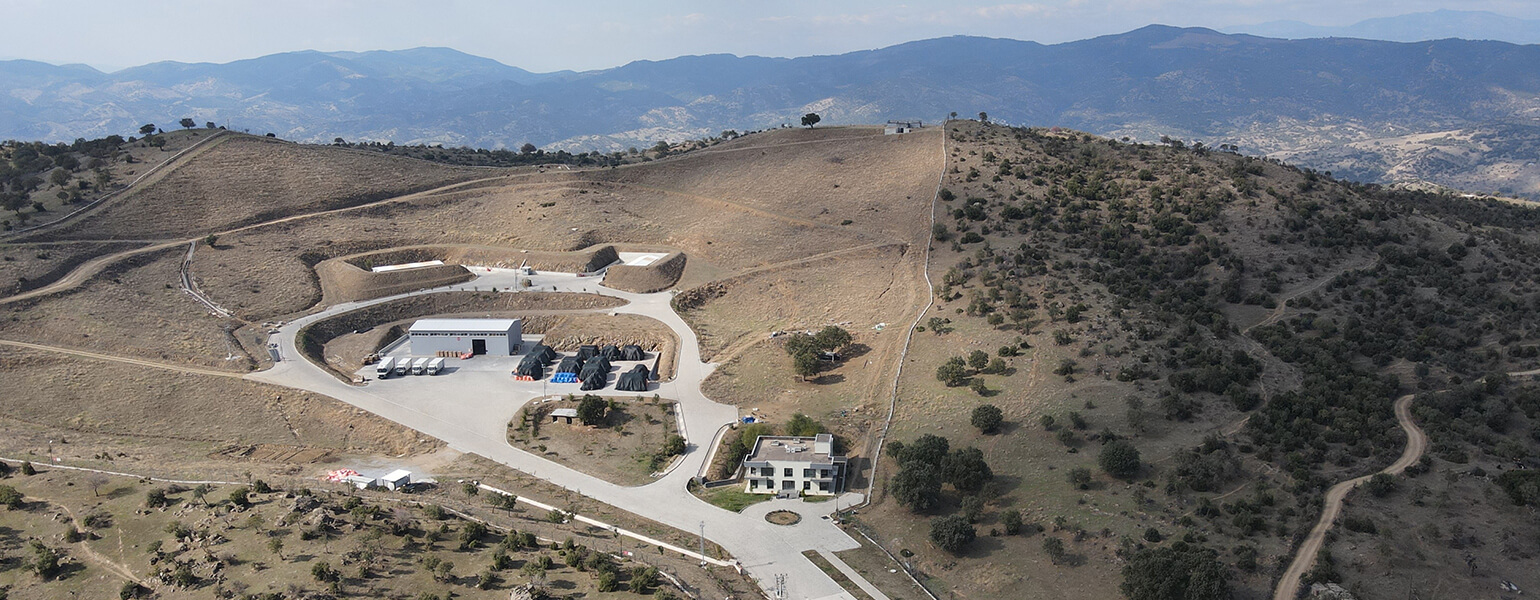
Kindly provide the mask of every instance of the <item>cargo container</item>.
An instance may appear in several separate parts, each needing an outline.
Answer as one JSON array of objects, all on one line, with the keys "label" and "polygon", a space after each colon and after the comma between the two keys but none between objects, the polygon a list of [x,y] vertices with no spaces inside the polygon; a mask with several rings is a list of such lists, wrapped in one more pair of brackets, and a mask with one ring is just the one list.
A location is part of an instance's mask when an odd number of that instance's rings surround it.
[{"label": "cargo container", "polygon": [[389,357],[384,357],[377,364],[376,372],[377,376],[381,379],[387,378],[392,372],[394,365],[394,359]]}]

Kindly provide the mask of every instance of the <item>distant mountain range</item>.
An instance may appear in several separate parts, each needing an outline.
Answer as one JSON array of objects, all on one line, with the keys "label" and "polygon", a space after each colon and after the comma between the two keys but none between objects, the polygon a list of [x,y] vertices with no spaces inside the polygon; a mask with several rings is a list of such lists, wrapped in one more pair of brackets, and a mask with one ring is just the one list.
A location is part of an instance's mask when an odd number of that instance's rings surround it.
[{"label": "distant mountain range", "polygon": [[1455,38],[1474,40],[1491,40],[1522,44],[1540,43],[1540,20],[1526,20],[1484,11],[1437,10],[1437,11],[1371,19],[1345,26],[1317,26],[1297,21],[1277,21],[1248,26],[1228,28],[1224,31],[1287,39],[1341,37],[1408,42]]},{"label": "distant mountain range", "polygon": [[441,47],[355,53],[292,52],[223,64],[157,63],[106,74],[80,65],[55,66],[31,61],[0,61],[0,137],[55,140],[133,133],[145,122],[170,127],[181,117],[304,141],[367,140],[513,148],[526,141],[548,148],[609,150],[796,122],[804,112],[819,112],[825,124],[878,123],[895,118],[939,120],[952,111],[1018,124],[1064,126],[1107,135],[1152,140],[1162,136],[1237,144],[1246,152],[1286,155],[1329,171],[1350,153],[1353,175],[1371,180],[1419,178],[1453,183],[1442,171],[1469,172],[1475,163],[1501,163],[1487,172],[1508,174],[1482,184],[1494,192],[1540,194],[1540,175],[1526,176],[1522,156],[1486,154],[1479,146],[1456,161],[1421,158],[1407,168],[1407,153],[1351,154],[1352,144],[1438,131],[1533,131],[1540,121],[1540,46],[1457,40],[1399,43],[1350,39],[1282,40],[1193,28],[1152,26],[1122,34],[1054,45],[1003,39],[952,37],[913,42],[876,50],[789,59],[714,55],[636,62],[606,70],[538,74]]}]

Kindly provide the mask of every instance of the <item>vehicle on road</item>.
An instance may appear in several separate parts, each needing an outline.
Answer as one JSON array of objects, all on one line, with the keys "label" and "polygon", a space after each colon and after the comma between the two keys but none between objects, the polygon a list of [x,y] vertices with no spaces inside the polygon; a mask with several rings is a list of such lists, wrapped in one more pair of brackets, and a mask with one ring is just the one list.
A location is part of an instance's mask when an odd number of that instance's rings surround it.
[{"label": "vehicle on road", "polygon": [[393,358],[387,357],[382,359],[377,363],[376,374],[380,379],[388,378],[395,366]]}]

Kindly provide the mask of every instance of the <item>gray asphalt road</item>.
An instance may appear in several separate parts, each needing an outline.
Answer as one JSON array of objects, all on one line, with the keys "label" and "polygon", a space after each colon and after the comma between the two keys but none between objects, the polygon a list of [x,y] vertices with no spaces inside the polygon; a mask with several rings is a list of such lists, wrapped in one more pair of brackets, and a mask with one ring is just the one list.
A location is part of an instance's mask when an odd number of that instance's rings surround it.
[{"label": "gray asphalt road", "polygon": [[[860,546],[825,517],[836,503],[777,502],[777,507],[792,507],[805,518],[795,526],[773,526],[762,518],[770,503],[757,505],[743,514],[726,511],[697,499],[686,490],[686,483],[703,467],[716,432],[739,417],[737,408],[712,401],[700,392],[700,384],[717,365],[701,361],[697,336],[672,309],[670,293],[633,294],[603,287],[597,278],[580,278],[566,274],[536,274],[529,289],[517,287],[522,276],[513,270],[473,268],[479,278],[462,284],[366,301],[341,304],[283,325],[271,339],[289,360],[247,378],[327,395],[442,440],[458,451],[474,453],[584,495],[684,531],[695,532],[703,522],[707,538],[727,549],[772,598],[776,574],[785,575],[787,598],[852,598],[848,592],[800,553],[806,550],[821,550],[841,567],[832,553]],[[668,325],[680,339],[679,367],[675,380],[661,384],[657,394],[678,402],[683,416],[682,432],[690,444],[682,463],[650,485],[624,488],[510,446],[505,439],[506,423],[531,396],[530,392],[517,393],[513,385],[489,394],[433,394],[434,377],[411,382],[424,393],[410,394],[382,390],[391,380],[357,387],[342,382],[306,359],[295,347],[295,331],[309,323],[368,305],[412,295],[453,290],[522,290],[599,293],[629,301],[627,305],[609,311],[647,316]],[[859,494],[848,494],[839,504],[848,506],[860,500]],[[496,386],[507,377],[486,377],[486,385]],[[876,588],[855,576],[858,584],[869,593]]]}]

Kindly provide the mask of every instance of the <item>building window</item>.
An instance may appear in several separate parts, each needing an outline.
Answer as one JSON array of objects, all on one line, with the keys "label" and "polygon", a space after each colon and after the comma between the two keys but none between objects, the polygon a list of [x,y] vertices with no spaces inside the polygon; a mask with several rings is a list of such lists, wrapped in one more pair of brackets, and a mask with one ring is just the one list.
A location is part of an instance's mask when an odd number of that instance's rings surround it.
[{"label": "building window", "polygon": [[803,477],[805,478],[809,478],[813,476],[813,470],[811,469],[804,469],[803,472]]},{"label": "building window", "polygon": [[829,491],[829,482],[819,482],[819,491]]},{"label": "building window", "polygon": [[758,488],[758,480],[751,480],[749,486],[750,490],[757,490]]},{"label": "building window", "polygon": [[792,477],[794,472],[793,468],[784,468],[784,471],[783,476],[788,477]]},{"label": "building window", "polygon": [[829,470],[824,469],[826,470],[820,470],[819,473],[819,477],[822,478],[827,478],[831,475],[830,474]]},{"label": "building window", "polygon": [[795,489],[794,486],[795,482],[792,480],[784,480],[782,483],[782,490],[791,490]]},{"label": "building window", "polygon": [[811,488],[811,483],[813,482],[808,481],[804,481],[803,484],[803,490],[810,490]]}]

